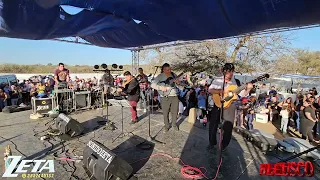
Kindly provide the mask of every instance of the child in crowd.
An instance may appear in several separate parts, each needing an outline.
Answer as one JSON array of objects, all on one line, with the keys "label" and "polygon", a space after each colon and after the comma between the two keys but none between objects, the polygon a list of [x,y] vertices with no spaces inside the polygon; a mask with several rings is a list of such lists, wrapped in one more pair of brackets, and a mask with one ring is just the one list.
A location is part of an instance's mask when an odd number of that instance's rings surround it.
[{"label": "child in crowd", "polygon": [[281,129],[282,133],[287,133],[287,128],[289,120],[289,117],[291,109],[289,108],[288,104],[284,103],[286,104],[283,104],[283,107],[281,111],[280,112],[281,118],[282,116],[281,121],[281,126],[280,131]]},{"label": "child in crowd", "polygon": [[198,97],[198,107],[201,111],[199,116],[198,117],[198,118],[203,125],[206,126],[207,121],[205,117],[206,115],[206,99],[207,99],[205,90],[203,89],[202,88],[199,92],[197,99]]}]

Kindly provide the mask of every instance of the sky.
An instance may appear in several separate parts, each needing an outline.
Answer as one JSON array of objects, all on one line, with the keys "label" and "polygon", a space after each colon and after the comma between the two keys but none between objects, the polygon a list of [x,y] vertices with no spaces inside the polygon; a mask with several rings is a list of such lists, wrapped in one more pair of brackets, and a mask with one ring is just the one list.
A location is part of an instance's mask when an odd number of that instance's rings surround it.
[{"label": "sky", "polygon": [[[62,42],[45,40],[26,40],[0,37],[0,64],[6,63],[25,64],[46,64],[50,63],[55,64],[62,62],[69,65],[93,65],[105,63],[107,64],[111,64],[115,63],[120,65],[123,64],[131,64],[131,52],[127,50],[114,49],[110,48],[104,48],[93,46]],[[292,31],[288,32],[292,35],[293,39],[291,42],[292,47],[297,48],[307,49],[311,51],[320,51],[320,28],[304,29]],[[69,14],[74,14],[80,11],[79,9],[69,8],[65,8]]]}]

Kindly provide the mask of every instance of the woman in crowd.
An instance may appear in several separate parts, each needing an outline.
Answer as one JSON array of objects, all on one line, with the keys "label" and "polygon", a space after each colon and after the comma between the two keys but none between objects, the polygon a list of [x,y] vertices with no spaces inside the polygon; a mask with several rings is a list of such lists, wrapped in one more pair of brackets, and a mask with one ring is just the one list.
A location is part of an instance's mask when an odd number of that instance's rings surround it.
[{"label": "woman in crowd", "polygon": [[311,101],[308,99],[306,99],[302,107],[301,108],[300,118],[301,120],[300,125],[300,130],[302,134],[302,139],[304,139],[306,140],[308,136],[309,143],[310,142],[320,143],[320,141],[317,141],[313,139],[313,135],[312,130],[315,124],[318,120],[319,119],[316,119],[315,111],[312,107],[311,105]]},{"label": "woman in crowd", "polygon": [[7,107],[7,96],[5,92],[1,89],[0,90],[0,110],[2,110],[6,105]]},{"label": "woman in crowd", "polygon": [[11,105],[17,105],[18,103],[19,97],[19,93],[18,89],[14,84],[12,87],[11,96],[10,94],[11,98]]}]

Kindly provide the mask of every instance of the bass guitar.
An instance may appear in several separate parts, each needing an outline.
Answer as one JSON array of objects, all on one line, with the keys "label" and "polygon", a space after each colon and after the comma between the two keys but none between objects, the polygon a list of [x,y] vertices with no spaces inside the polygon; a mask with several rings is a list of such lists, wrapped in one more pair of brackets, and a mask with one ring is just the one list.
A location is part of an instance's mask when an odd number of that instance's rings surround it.
[{"label": "bass guitar", "polygon": [[[166,84],[163,86],[167,87],[167,90],[166,91],[158,90],[159,95],[163,97],[165,97],[169,95],[170,95],[171,91],[176,89],[177,88],[177,84],[174,81],[180,78],[184,73],[180,73],[179,75],[174,77],[172,73],[172,76],[168,78],[164,81],[159,82],[159,83],[164,84]],[[185,85],[181,85],[179,86],[183,86]]]},{"label": "bass guitar", "polygon": [[[235,85],[231,85],[226,88],[226,92],[227,91],[223,96],[224,97],[222,100],[222,96],[219,94],[213,94],[212,97],[213,100],[215,105],[220,108],[222,107],[222,101],[223,103],[223,107],[226,108],[230,107],[231,104],[238,99],[238,94],[243,90],[246,88],[246,84],[244,84],[239,87]],[[269,74],[265,74],[249,82],[250,83],[255,83],[259,81],[263,81],[269,78]]]}]

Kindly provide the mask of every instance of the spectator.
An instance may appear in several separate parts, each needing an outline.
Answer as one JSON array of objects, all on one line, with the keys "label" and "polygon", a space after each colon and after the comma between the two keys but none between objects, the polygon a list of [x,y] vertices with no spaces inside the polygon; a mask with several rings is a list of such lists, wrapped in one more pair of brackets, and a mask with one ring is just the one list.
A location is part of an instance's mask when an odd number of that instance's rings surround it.
[{"label": "spectator", "polygon": [[1,88],[0,91],[0,110],[2,110],[6,105],[7,107],[7,95]]},{"label": "spectator", "polygon": [[308,137],[309,142],[311,142],[320,143],[320,141],[318,141],[314,140],[312,132],[312,130],[315,124],[318,120],[316,118],[314,109],[311,106],[311,101],[308,99],[306,99],[305,103],[304,101],[304,106],[302,106],[300,117],[301,121],[300,128],[302,135],[302,139],[305,139],[305,141]]},{"label": "spectator", "polygon": [[10,94],[11,100],[11,105],[17,105],[18,104],[19,96],[18,88],[14,85],[12,87],[11,96]]},{"label": "spectator", "polygon": [[270,92],[269,90],[269,95],[272,96],[276,96],[277,95],[277,91],[275,90],[275,86],[272,86]]}]

